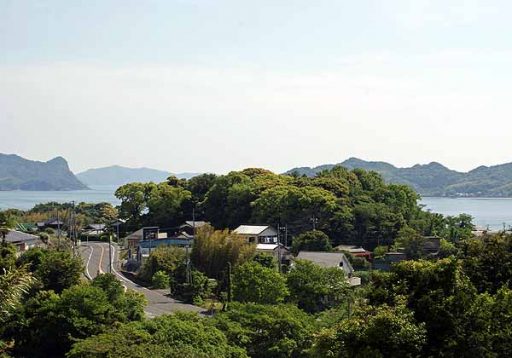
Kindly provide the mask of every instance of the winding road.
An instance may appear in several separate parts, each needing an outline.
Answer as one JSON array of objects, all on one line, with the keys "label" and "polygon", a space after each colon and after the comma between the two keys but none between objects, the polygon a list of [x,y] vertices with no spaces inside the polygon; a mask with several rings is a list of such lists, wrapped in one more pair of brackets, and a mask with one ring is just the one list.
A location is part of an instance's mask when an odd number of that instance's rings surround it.
[{"label": "winding road", "polygon": [[118,271],[119,263],[119,247],[115,244],[111,244],[111,262],[109,259],[109,244],[104,242],[96,242],[90,241],[86,243],[83,242],[80,248],[80,253],[85,265],[85,275],[91,280],[99,274],[109,272],[112,265],[112,272],[122,283],[127,289],[131,289],[141,293],[146,297],[148,304],[145,309],[145,312],[148,317],[154,317],[179,311],[200,312],[205,311],[200,307],[183,303],[167,296],[168,290],[151,290],[136,283],[130,280]]}]

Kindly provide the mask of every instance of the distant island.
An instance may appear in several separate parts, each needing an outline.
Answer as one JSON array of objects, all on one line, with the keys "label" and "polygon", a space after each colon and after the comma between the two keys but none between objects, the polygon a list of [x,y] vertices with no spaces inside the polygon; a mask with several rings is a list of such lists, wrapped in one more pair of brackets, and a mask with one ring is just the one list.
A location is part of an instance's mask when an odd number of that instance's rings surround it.
[{"label": "distant island", "polygon": [[356,158],[351,158],[338,164],[327,164],[314,167],[300,167],[289,170],[287,174],[314,176],[323,170],[329,169],[337,165],[350,169],[358,168],[378,172],[388,183],[396,183],[409,185],[417,191],[421,196],[462,197],[512,197],[512,163],[490,166],[481,166],[468,172],[460,172],[452,170],[435,161],[424,165],[419,164],[405,168],[399,168],[385,162],[375,161],[367,161]]},{"label": "distant island", "polygon": [[173,175],[179,178],[183,178],[188,179],[198,174],[194,173],[185,173],[175,174],[165,171],[148,168],[129,168],[116,165],[107,167],[91,169],[87,170],[76,175],[80,181],[88,185],[123,185],[132,182],[156,182],[156,183],[165,181],[169,176]]},{"label": "distant island", "polygon": [[[460,172],[452,170],[437,162],[432,162],[428,164],[418,164],[411,167],[400,168],[388,163],[380,161],[367,161],[356,158],[350,158],[338,164],[326,164],[314,167],[299,167],[288,170],[285,174],[303,175],[311,177],[323,171],[338,165],[351,170],[358,168],[377,172],[389,183],[405,184],[416,190],[421,196],[450,197],[512,197],[512,163],[490,166],[481,166],[468,172]],[[54,191],[87,190],[88,186],[105,185],[118,186],[133,182],[162,182],[173,175],[179,178],[190,179],[199,173],[181,173],[175,174],[165,171],[148,168],[129,168],[116,165],[107,167],[90,169],[75,175],[70,171],[67,161],[60,156],[45,162],[29,160],[14,154],[0,154],[0,191],[18,190],[33,191]]]},{"label": "distant island", "polygon": [[28,160],[17,155],[11,154],[0,154],[0,191],[15,190],[40,191],[45,191],[84,190],[89,188],[78,180],[70,170],[67,161],[60,156],[46,162]]}]

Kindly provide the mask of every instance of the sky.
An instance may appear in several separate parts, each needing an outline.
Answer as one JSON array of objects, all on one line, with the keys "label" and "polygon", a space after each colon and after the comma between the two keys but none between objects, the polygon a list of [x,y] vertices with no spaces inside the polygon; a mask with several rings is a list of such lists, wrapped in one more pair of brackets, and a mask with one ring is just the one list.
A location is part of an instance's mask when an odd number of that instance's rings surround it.
[{"label": "sky", "polygon": [[210,172],[223,173],[248,167],[263,167],[281,173],[293,167],[337,163],[350,157],[386,161],[401,167],[438,161],[455,170],[466,171],[478,166],[512,162],[512,44],[510,40],[512,1],[346,0],[117,0],[58,0],[52,1],[0,0],[0,153],[14,153],[30,159],[45,161],[59,155],[67,159],[73,172],[116,164],[131,167],[149,167],[176,172]]}]

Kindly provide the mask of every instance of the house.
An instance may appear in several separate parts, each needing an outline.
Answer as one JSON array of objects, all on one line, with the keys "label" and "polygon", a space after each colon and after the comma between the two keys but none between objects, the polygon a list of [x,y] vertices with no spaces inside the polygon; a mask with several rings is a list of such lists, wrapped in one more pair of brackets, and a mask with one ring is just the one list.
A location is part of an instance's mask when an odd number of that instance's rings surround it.
[{"label": "house", "polygon": [[373,268],[376,269],[385,271],[389,271],[391,267],[392,264],[402,261],[407,260],[407,256],[405,252],[388,252],[386,253],[385,253],[383,258],[381,258],[373,260]]},{"label": "house", "polygon": [[89,224],[83,228],[82,235],[89,236],[98,237],[104,234],[106,226],[105,224]]},{"label": "house", "polygon": [[163,246],[171,246],[185,248],[191,248],[193,243],[193,236],[188,234],[184,232],[177,235],[172,235],[168,236],[167,232],[160,232],[157,239],[145,240],[139,241],[137,248],[137,257],[140,261],[143,257],[147,257],[151,251],[158,247]]},{"label": "house", "polygon": [[38,229],[39,230],[43,230],[47,228],[50,228],[55,230],[62,229],[65,223],[61,220],[52,218],[43,222],[39,222],[36,224]]},{"label": "house", "polygon": [[349,252],[352,256],[358,257],[362,257],[369,261],[371,261],[371,252],[366,250],[363,248],[359,246],[353,245],[339,245],[334,248],[335,251]]},{"label": "house", "polygon": [[124,247],[128,249],[135,250],[139,245],[140,241],[142,241],[143,235],[143,229],[140,229],[130,234],[124,238]]},{"label": "house", "polygon": [[276,229],[271,226],[265,225],[241,225],[232,232],[246,239],[248,243],[265,244],[277,244],[278,233]]},{"label": "house", "polygon": [[205,226],[205,225],[209,225],[209,223],[205,221],[187,221],[179,227],[180,231],[180,232],[184,232],[188,234],[189,235],[194,235],[194,227],[196,230],[198,229]]},{"label": "house", "polygon": [[344,253],[338,252],[327,252],[305,251],[300,251],[296,258],[298,259],[310,261],[322,267],[329,268],[336,268],[343,269],[347,278],[347,282],[352,286],[357,286],[361,284],[361,281],[359,277],[353,277],[354,270],[352,266],[347,258]]},{"label": "house", "polygon": [[106,226],[105,224],[90,224],[86,226],[85,225],[84,230],[93,231],[104,231]]},{"label": "house", "polygon": [[291,260],[291,251],[282,244],[256,244],[256,253],[264,253],[275,257],[279,262],[279,258],[282,264],[289,264]]},{"label": "house", "polygon": [[42,240],[38,236],[29,234],[14,230],[10,230],[5,237],[5,241],[12,244],[16,246],[17,250],[21,253],[26,251],[34,247],[44,247],[46,246]]},{"label": "house", "polygon": [[189,235],[185,233],[180,234],[175,236],[165,237],[161,237],[155,240],[143,240],[139,242],[137,250],[137,257],[148,256],[151,250],[161,246],[169,246],[180,247],[184,248],[187,247],[191,247],[193,243],[193,236]]}]

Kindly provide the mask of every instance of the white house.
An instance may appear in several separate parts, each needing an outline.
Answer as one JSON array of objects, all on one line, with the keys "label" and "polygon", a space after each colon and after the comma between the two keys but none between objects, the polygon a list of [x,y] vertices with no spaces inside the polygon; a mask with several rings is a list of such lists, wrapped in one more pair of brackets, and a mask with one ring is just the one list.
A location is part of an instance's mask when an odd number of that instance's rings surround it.
[{"label": "white house", "polygon": [[246,238],[248,243],[265,244],[277,244],[277,238],[278,234],[276,229],[271,226],[251,225],[241,225],[232,232],[240,236]]},{"label": "white house", "polygon": [[361,284],[361,281],[359,277],[353,277],[354,270],[352,266],[347,258],[343,253],[337,252],[322,252],[304,251],[300,251],[296,258],[310,261],[322,267],[336,267],[344,270],[347,281],[351,286],[357,286]]}]

